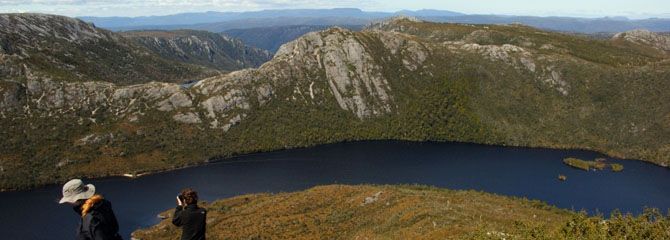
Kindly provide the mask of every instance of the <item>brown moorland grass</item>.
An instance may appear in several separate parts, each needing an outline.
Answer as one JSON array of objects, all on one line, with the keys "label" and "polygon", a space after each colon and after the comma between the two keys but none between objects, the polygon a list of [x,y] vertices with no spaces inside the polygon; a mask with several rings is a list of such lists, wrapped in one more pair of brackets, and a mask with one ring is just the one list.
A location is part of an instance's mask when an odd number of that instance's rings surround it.
[{"label": "brown moorland grass", "polygon": [[[543,202],[474,191],[452,190],[421,186],[378,186],[364,185],[360,186],[331,185],[315,187],[301,192],[272,194],[251,194],[200,204],[208,209],[207,239],[670,239],[670,215],[664,217],[658,209],[646,209],[642,214],[635,216],[614,211],[607,220],[602,215],[589,217],[584,211],[578,213],[550,206]],[[169,218],[150,228],[136,231],[132,235],[133,239],[177,239],[181,230],[173,226],[170,219],[173,209],[160,214]]]},{"label": "brown moorland grass", "polygon": [[[207,239],[214,239],[670,239],[670,215],[664,217],[658,209],[645,209],[642,214],[635,216],[614,211],[607,220],[601,215],[588,217],[584,211],[578,213],[554,207],[537,200],[502,196],[483,192],[441,189],[434,187],[401,185],[397,186],[362,185],[358,186],[331,185],[315,187],[301,192],[272,194],[251,194],[200,204],[209,210],[207,222]],[[132,234],[133,239],[177,239],[181,231],[170,223],[173,209],[160,214],[169,218],[148,229],[138,230]]]},{"label": "brown moorland grass", "polygon": [[[458,191],[420,186],[353,186],[332,185],[316,187],[302,192],[271,194],[258,194],[246,195],[201,204],[209,210],[207,239],[388,239],[412,239],[463,238],[485,229],[490,232],[503,233],[511,232],[520,224],[556,228],[571,216],[571,212],[547,205],[539,201],[515,198],[474,191]],[[172,239],[176,236],[180,236],[180,229],[173,226],[170,217],[152,228],[134,232],[133,237],[139,239]],[[161,214],[171,216],[172,210]]]}]

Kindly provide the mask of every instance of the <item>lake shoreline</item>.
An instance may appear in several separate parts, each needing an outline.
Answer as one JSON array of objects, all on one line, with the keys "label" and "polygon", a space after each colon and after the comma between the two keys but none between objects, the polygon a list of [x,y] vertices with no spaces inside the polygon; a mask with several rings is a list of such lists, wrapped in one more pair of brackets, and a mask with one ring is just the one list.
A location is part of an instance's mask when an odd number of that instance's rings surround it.
[{"label": "lake shoreline", "polygon": [[[609,154],[605,152],[586,148],[555,147],[537,146],[522,146],[480,143],[441,141],[420,141],[410,140],[379,139],[375,140],[345,141],[340,142],[320,144],[311,146],[264,150],[258,151],[235,154],[228,156],[221,156],[211,157],[204,161],[197,163],[189,164],[166,169],[142,171],[135,173],[118,173],[99,176],[83,176],[82,179],[100,179],[117,177],[130,178],[139,178],[144,176],[168,172],[189,168],[203,166],[216,163],[232,163],[236,161],[226,161],[234,158],[266,153],[288,151],[312,148],[338,144],[363,143],[382,142],[398,142],[421,143],[440,143],[463,144],[479,146],[510,148],[539,149],[540,150],[557,150],[580,151],[588,151],[604,155],[609,158],[628,161],[636,161],[650,164],[670,170],[670,166],[666,166],[645,160],[628,158],[622,157],[617,154]],[[0,192],[5,192],[28,191],[40,188],[50,184],[44,184],[38,186],[30,187],[23,189],[0,189]],[[50,183],[54,185],[59,183]]]}]

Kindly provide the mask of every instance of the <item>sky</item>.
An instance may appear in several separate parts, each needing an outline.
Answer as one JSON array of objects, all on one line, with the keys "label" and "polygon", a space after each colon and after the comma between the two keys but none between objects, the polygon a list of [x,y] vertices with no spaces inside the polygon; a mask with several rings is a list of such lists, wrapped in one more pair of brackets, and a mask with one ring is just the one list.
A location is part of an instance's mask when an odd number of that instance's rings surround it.
[{"label": "sky", "polygon": [[0,0],[0,13],[35,12],[62,15],[73,17],[82,16],[122,16],[127,17],[161,15],[167,15],[188,12],[203,12],[208,11],[231,12],[254,11],[272,9],[318,9],[341,8],[357,8],[367,11],[376,11],[393,12],[401,10],[410,10],[431,9],[446,10],[470,14],[488,14],[542,16],[594,17],[617,16],[623,16],[634,19],[658,17],[663,18],[670,18],[670,0],[562,0],[558,1],[534,0],[347,0],[331,1],[309,0],[148,0],[144,1],[128,0]]}]

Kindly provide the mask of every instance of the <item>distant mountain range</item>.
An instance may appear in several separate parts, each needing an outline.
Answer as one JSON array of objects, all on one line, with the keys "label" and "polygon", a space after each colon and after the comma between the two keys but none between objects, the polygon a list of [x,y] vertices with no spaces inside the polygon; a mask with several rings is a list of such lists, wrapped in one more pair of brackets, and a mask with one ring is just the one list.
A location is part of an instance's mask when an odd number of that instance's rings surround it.
[{"label": "distant mountain range", "polygon": [[638,20],[630,20],[622,17],[588,18],[556,17],[513,16],[483,15],[464,15],[460,16],[432,16],[418,17],[423,20],[435,22],[471,23],[476,24],[509,24],[518,23],[548,30],[574,32],[607,32],[614,33],[630,31],[636,29],[644,29],[655,32],[670,31],[670,19],[666,19],[654,18]]},{"label": "distant mountain range", "polygon": [[363,25],[401,14],[415,17],[419,19],[435,22],[475,23],[480,24],[506,24],[519,23],[548,30],[575,32],[623,32],[635,29],[644,29],[655,32],[670,31],[670,19],[653,18],[640,20],[632,20],[622,17],[588,18],[555,17],[514,16],[492,15],[467,15],[451,11],[429,10],[389,12],[368,12],[357,9],[345,8],[343,9],[309,9],[287,10],[269,10],[249,12],[221,12],[187,13],[163,16],[135,17],[80,17],[83,21],[94,22],[96,26],[106,28],[114,31],[125,30],[152,29],[163,29],[167,30],[180,29],[192,29],[219,32],[231,29],[240,29],[294,25],[325,25],[329,26],[340,25]]},{"label": "distant mountain range", "polygon": [[82,20],[95,23],[97,26],[114,30],[134,30],[138,27],[147,28],[162,26],[177,25],[190,25],[208,23],[226,22],[249,19],[295,18],[341,18],[342,20],[354,18],[367,19],[381,19],[400,14],[411,16],[456,16],[464,14],[449,11],[433,10],[406,11],[392,12],[368,12],[353,8],[337,8],[335,9],[303,9],[281,10],[267,10],[247,12],[222,12],[186,13],[162,16],[132,17],[78,17]]}]

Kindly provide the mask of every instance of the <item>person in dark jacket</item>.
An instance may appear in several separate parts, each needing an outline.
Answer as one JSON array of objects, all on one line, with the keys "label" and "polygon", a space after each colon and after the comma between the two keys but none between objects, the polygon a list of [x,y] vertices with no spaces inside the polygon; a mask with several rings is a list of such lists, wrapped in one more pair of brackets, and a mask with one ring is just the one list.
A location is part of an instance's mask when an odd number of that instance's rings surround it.
[{"label": "person in dark jacket", "polygon": [[81,216],[79,227],[77,231],[77,240],[120,240],[122,239],[118,232],[119,228],[117,220],[112,209],[111,202],[104,199],[101,195],[95,194],[95,189],[94,185],[90,184],[85,185],[80,179],[72,179],[65,184],[62,191],[63,197],[59,203],[61,204],[67,202],[73,204],[73,208],[76,213]]},{"label": "person in dark jacket", "polygon": [[172,222],[175,226],[182,227],[182,233],[181,240],[205,240],[206,222],[206,216],[207,212],[206,209],[198,207],[197,203],[198,199],[197,192],[192,189],[189,188],[182,190],[182,194],[177,197],[178,205],[173,216]]}]

